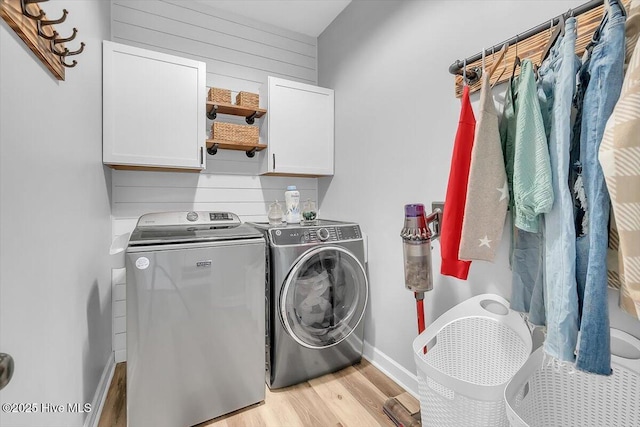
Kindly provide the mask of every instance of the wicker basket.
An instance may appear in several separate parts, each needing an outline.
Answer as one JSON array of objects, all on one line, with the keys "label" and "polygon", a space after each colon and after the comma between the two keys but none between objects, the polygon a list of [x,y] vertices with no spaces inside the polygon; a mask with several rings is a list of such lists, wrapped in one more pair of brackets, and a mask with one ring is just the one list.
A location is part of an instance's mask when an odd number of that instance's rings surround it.
[{"label": "wicker basket", "polygon": [[259,95],[254,93],[240,91],[236,97],[236,104],[240,106],[252,108],[259,108]]},{"label": "wicker basket", "polygon": [[208,99],[209,101],[222,103],[231,104],[231,91],[227,89],[224,89],[212,87],[209,90]]},{"label": "wicker basket", "polygon": [[212,139],[238,143],[241,144],[257,144],[259,141],[259,128],[254,126],[234,124],[223,122],[214,122],[212,126]]}]

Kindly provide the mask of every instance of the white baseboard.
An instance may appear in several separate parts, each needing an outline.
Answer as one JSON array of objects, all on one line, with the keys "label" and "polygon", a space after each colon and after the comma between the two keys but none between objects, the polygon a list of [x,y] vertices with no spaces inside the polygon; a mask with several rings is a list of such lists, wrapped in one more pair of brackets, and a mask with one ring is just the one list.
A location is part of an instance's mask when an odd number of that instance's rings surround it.
[{"label": "white baseboard", "polygon": [[385,354],[365,341],[364,343],[363,356],[366,359],[374,366],[411,394],[417,399],[419,399],[417,375],[409,371]]},{"label": "white baseboard", "polygon": [[84,423],[84,427],[97,427],[99,422],[101,413],[105,402],[108,390],[114,374],[115,366],[114,354],[111,353],[108,359],[101,378],[95,393],[92,403],[92,410],[86,418]]},{"label": "white baseboard", "polygon": [[117,350],[114,352],[115,362],[115,363],[126,362],[126,350]]}]

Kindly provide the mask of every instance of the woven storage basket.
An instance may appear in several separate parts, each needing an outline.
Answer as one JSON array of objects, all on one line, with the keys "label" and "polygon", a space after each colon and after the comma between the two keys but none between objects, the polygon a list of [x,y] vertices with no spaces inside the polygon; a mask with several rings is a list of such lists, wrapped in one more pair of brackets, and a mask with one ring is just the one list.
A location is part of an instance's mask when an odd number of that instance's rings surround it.
[{"label": "woven storage basket", "polygon": [[222,103],[231,104],[231,91],[227,89],[224,89],[212,87],[209,90],[208,99],[209,101]]},{"label": "woven storage basket", "polygon": [[[509,426],[504,404],[504,390],[508,381],[526,361],[532,350],[531,335],[527,326],[519,314],[508,309],[508,302],[497,295],[485,294],[468,299],[447,311],[414,340],[413,349],[418,373],[422,426],[454,427],[491,426]],[[423,348],[428,344],[428,352],[424,355]]]},{"label": "woven storage basket", "polygon": [[257,144],[259,141],[259,128],[254,126],[244,125],[222,122],[214,122],[212,126],[212,139],[245,144]]},{"label": "woven storage basket", "polygon": [[241,91],[237,94],[236,99],[236,104],[241,106],[253,108],[259,108],[259,95],[254,93],[244,92]]},{"label": "woven storage basket", "polygon": [[543,348],[537,349],[508,384],[505,391],[508,418],[513,427],[640,427],[640,341],[630,335],[615,329],[611,329],[612,367],[613,373],[609,376],[596,375],[576,370],[574,366],[552,360],[544,355]]}]

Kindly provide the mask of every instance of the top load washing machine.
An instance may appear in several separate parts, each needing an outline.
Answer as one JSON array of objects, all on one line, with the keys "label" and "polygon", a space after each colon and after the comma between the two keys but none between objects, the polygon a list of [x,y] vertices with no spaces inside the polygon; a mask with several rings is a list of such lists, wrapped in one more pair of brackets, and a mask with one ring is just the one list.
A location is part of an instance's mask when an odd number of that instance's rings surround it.
[{"label": "top load washing machine", "polygon": [[267,258],[267,302],[268,308],[266,337],[267,341],[267,362],[266,383],[273,389],[288,386],[350,366],[361,359],[363,348],[363,319],[368,297],[368,282],[364,264],[364,244],[360,228],[357,224],[333,221],[321,220],[317,226],[252,224],[264,233],[268,243]]},{"label": "top load washing machine", "polygon": [[182,427],[191,426],[264,400],[265,392],[264,378],[265,360],[264,356],[265,316],[264,290],[265,240],[256,229],[240,222],[236,215],[228,212],[170,212],[143,215],[131,236],[126,256],[127,296],[127,417],[129,427]]}]

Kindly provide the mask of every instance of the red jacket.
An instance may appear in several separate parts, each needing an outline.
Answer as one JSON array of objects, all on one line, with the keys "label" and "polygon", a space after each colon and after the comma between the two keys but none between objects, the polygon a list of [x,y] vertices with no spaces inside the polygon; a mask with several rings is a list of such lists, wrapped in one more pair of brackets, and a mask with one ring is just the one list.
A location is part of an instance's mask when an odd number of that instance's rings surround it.
[{"label": "red jacket", "polygon": [[460,261],[458,257],[466,199],[467,188],[476,121],[469,99],[469,89],[465,85],[461,99],[461,111],[453,151],[442,222],[440,239],[442,260],[441,267],[441,274],[456,277],[466,281],[471,261]]}]

